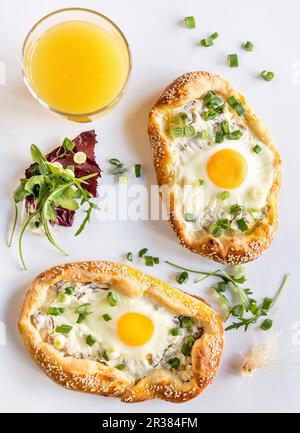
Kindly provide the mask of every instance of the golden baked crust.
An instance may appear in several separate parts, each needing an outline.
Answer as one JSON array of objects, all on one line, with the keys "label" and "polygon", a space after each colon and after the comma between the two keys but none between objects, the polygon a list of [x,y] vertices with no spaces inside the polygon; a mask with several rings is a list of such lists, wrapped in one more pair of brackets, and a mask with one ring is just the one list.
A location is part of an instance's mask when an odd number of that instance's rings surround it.
[{"label": "golden baked crust", "polygon": [[[37,277],[28,290],[23,306],[19,322],[19,329],[29,354],[46,373],[54,381],[70,389],[108,396],[120,397],[124,402],[137,402],[155,398],[159,398],[173,402],[181,402],[189,400],[201,393],[214,378],[218,367],[223,347],[223,325],[216,313],[203,301],[178,290],[165,283],[128,266],[120,263],[100,261],[85,262],[64,264],[48,270]],[[98,361],[83,359],[77,359],[71,356],[66,356],[52,345],[44,341],[40,334],[31,321],[31,315],[43,304],[48,288],[59,281],[109,283],[115,289],[130,297],[145,296],[155,300],[177,314],[192,317],[203,330],[201,337],[196,340],[193,346],[192,353],[193,376],[191,381],[184,382],[173,372],[162,368],[153,370],[149,375],[135,382],[129,379],[124,372],[105,365]]]},{"label": "golden baked crust", "polygon": [[[222,263],[241,264],[256,259],[270,244],[278,227],[278,197],[281,181],[280,167],[281,163],[281,158],[272,141],[270,132],[265,128],[260,120],[251,110],[243,96],[232,88],[227,81],[216,75],[206,72],[192,72],[183,75],[170,84],[150,111],[148,131],[153,151],[155,169],[159,186],[168,186],[170,193],[169,202],[170,222],[182,245],[201,255]],[[266,214],[251,231],[237,237],[224,236],[216,238],[206,233],[194,236],[192,232],[188,232],[178,216],[180,215],[180,204],[176,194],[172,189],[176,184],[174,174],[172,157],[166,136],[160,125],[159,116],[168,110],[182,106],[192,100],[200,98],[210,90],[214,91],[226,100],[233,95],[241,103],[247,111],[242,121],[261,142],[271,150],[274,156],[273,173],[273,182],[267,198]]]}]

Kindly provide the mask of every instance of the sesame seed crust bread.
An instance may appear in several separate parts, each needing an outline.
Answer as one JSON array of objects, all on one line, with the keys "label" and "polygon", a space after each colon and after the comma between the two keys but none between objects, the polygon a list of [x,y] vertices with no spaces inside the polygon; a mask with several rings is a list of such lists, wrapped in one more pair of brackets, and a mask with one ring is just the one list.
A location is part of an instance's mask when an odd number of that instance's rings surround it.
[{"label": "sesame seed crust bread", "polygon": [[[124,264],[102,261],[85,262],[64,264],[48,270],[38,276],[28,290],[21,313],[19,323],[19,329],[26,348],[33,359],[50,378],[69,389],[107,396],[118,397],[125,402],[137,402],[157,398],[172,402],[181,402],[188,401],[202,392],[212,381],[216,374],[223,348],[223,325],[216,313],[203,301],[176,289],[165,283]],[[191,354],[193,372],[192,379],[184,383],[173,371],[161,368],[152,370],[147,376],[135,381],[130,380],[124,371],[120,371],[95,360],[79,359],[65,354],[43,340],[40,334],[31,321],[31,316],[45,301],[49,287],[53,285],[59,281],[78,282],[93,282],[103,284],[110,284],[112,288],[130,297],[139,297],[144,296],[154,300],[176,314],[191,317],[203,330],[201,336],[194,343]]]},{"label": "sesame seed crust bread", "polygon": [[[151,110],[149,117],[148,131],[153,151],[154,163],[159,187],[167,186],[170,192],[169,200],[170,222],[182,245],[196,253],[225,264],[242,264],[256,259],[270,244],[278,227],[278,196],[281,183],[281,158],[272,141],[271,134],[264,126],[258,117],[252,112],[243,95],[234,90],[227,81],[218,76],[208,72],[191,72],[181,76],[168,86]],[[268,194],[265,215],[255,224],[254,228],[236,236],[225,236],[215,237],[204,231],[199,235],[187,230],[186,225],[182,220],[182,211],[181,200],[176,192],[176,178],[173,167],[173,158],[166,134],[159,120],[162,115],[171,109],[177,108],[186,104],[190,101],[203,97],[208,91],[213,91],[226,100],[232,95],[242,103],[246,111],[244,117],[239,119],[240,124],[250,129],[253,134],[266,146],[270,149],[274,156],[273,171],[273,182]],[[234,110],[230,108],[234,116]]]}]

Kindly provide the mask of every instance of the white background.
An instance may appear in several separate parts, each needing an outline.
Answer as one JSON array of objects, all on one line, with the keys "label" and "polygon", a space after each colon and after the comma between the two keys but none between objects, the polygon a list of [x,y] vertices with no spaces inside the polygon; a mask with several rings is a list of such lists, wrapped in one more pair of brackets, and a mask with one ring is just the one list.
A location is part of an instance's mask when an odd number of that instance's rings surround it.
[{"label": "white background", "polygon": [[[0,60],[6,67],[6,85],[0,85],[0,251],[1,257],[0,320],[6,324],[6,345],[0,346],[0,411],[58,411],[129,412],[282,411],[300,411],[300,341],[293,329],[299,328],[300,315],[299,264],[299,192],[300,122],[299,118],[300,80],[299,24],[300,6],[298,0],[254,0],[245,3],[238,0],[163,0],[158,1],[120,0],[69,1],[55,0],[2,0],[0,8]],[[42,238],[27,234],[24,247],[30,271],[25,272],[20,269],[16,245],[11,250],[6,247],[8,225],[12,215],[10,195],[29,160],[29,145],[34,142],[47,152],[65,136],[73,137],[85,129],[95,128],[98,134],[97,158],[103,169],[103,182],[111,181],[106,160],[110,157],[142,163],[144,173],[143,182],[148,185],[155,183],[151,152],[146,133],[148,110],[165,86],[181,73],[194,70],[207,70],[220,74],[247,97],[250,105],[270,129],[283,158],[283,184],[280,209],[280,229],[270,249],[254,263],[248,265],[249,281],[258,297],[274,295],[284,274],[288,271],[292,272],[292,277],[276,308],[277,328],[281,333],[278,339],[278,363],[269,369],[257,371],[252,380],[242,378],[238,372],[242,353],[247,353],[255,338],[259,341],[267,336],[261,331],[256,333],[232,332],[226,335],[226,344],[222,363],[215,381],[203,395],[186,404],[176,405],[157,400],[129,406],[112,399],[68,391],[52,383],[27,356],[17,330],[19,309],[28,285],[37,274],[48,267],[66,261]],[[75,124],[54,116],[38,105],[29,94],[22,80],[20,64],[21,46],[28,30],[40,18],[52,10],[72,6],[81,6],[93,8],[112,18],[127,35],[133,53],[134,67],[128,91],[119,106],[107,116],[91,125]],[[137,221],[102,222],[96,219],[78,239],[73,237],[74,229],[66,230],[59,240],[70,253],[70,260],[97,259],[121,260],[127,250],[137,251],[146,246],[156,255],[197,269],[216,269],[216,264],[204,260],[181,247],[167,222]],[[174,271],[163,264],[150,270],[152,274],[174,283]],[[215,31],[221,33],[213,48],[201,48],[197,42]],[[182,17],[193,14],[197,20],[197,30],[188,30],[182,26]],[[239,53],[240,65],[239,69],[230,69],[226,64],[226,54]],[[205,297],[209,284],[193,285],[192,281],[184,288]],[[268,83],[256,77],[263,68],[276,72],[276,79]],[[251,54],[240,49],[241,42],[250,39],[255,45],[255,51]]]}]

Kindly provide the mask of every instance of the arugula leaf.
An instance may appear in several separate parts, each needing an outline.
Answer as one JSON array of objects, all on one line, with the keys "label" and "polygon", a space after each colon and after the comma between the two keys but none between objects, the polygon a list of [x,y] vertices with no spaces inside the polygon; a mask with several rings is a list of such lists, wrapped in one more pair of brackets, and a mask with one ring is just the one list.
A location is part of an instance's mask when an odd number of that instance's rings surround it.
[{"label": "arugula leaf", "polygon": [[66,209],[75,211],[79,208],[79,204],[78,203],[74,198],[74,190],[70,187],[63,190],[60,194],[56,194],[53,200],[55,204],[56,205]]},{"label": "arugula leaf", "polygon": [[30,149],[32,160],[38,164],[40,174],[43,175],[49,174],[48,173],[48,171],[46,158],[39,148],[36,145],[32,144]]},{"label": "arugula leaf", "polygon": [[86,215],[83,221],[78,229],[75,234],[75,236],[78,236],[84,229],[87,223],[90,223],[90,219],[91,213],[93,209],[99,209],[98,206],[91,202],[89,202],[89,206],[88,210],[84,211],[86,212]]}]

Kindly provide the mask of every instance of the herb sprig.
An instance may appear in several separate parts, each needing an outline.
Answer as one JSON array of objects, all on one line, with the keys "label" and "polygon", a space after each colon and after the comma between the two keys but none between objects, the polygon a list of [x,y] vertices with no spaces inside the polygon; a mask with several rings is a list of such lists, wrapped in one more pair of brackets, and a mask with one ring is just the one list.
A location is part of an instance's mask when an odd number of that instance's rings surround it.
[{"label": "herb sprig", "polygon": [[[189,269],[178,265],[166,260],[166,263],[183,271],[202,275],[203,276],[195,280],[196,284],[210,277],[216,277],[222,280],[213,287],[214,290],[227,309],[227,314],[224,320],[225,323],[231,316],[238,320],[224,329],[228,331],[234,329],[244,328],[246,332],[250,325],[254,324],[261,318],[268,315],[271,309],[277,301],[291,274],[286,274],[279,289],[274,298],[265,297],[260,304],[252,297],[253,293],[251,289],[242,287],[242,286],[247,280],[246,275],[241,272],[229,274],[220,269],[213,272],[206,272]],[[272,319],[266,319],[261,323],[260,328],[264,330],[269,330],[272,326]],[[230,300],[228,295],[237,295],[240,301],[240,304],[233,304]]]},{"label": "herb sprig", "polygon": [[[57,221],[56,208],[62,208],[71,211],[75,211],[86,202],[89,206],[86,216],[75,235],[79,235],[90,220],[91,211],[98,208],[91,200],[93,196],[84,186],[88,184],[88,180],[98,175],[96,172],[82,177],[76,178],[71,168],[63,168],[62,164],[48,162],[45,156],[37,146],[33,144],[30,150],[32,159],[35,164],[30,168],[31,177],[20,179],[20,184],[13,194],[13,198],[15,207],[15,213],[12,231],[9,241],[8,246],[12,244],[18,221],[18,204],[29,198],[31,206],[25,205],[27,212],[26,218],[22,226],[19,237],[18,246],[19,254],[22,265],[25,270],[27,269],[23,255],[22,242],[24,234],[29,224],[34,220],[37,227],[43,229],[46,236],[50,243],[59,251],[64,255],[68,255],[56,242],[52,235],[49,225],[54,225]],[[70,142],[65,140],[64,143]]]}]

